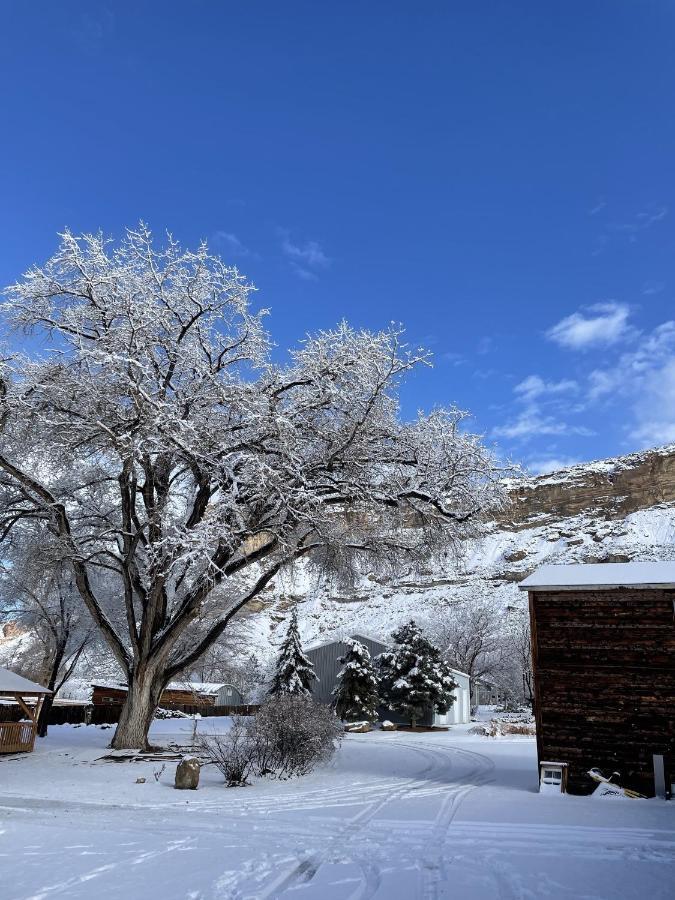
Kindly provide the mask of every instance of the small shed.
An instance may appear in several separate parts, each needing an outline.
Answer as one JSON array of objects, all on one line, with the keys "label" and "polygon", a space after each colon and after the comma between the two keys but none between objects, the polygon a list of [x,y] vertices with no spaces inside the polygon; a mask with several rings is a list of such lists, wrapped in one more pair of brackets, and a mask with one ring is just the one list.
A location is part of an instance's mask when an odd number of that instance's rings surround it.
[{"label": "small shed", "polygon": [[[9,722],[0,722],[0,753],[29,752],[33,750],[37,726],[37,722],[44,697],[52,691],[5,668],[0,668],[0,698],[12,699],[17,703],[29,721]],[[30,697],[33,701],[32,705],[25,701]],[[0,720],[2,717],[2,709],[0,705]]]},{"label": "small shed", "polygon": [[228,683],[224,683],[218,687],[215,699],[215,706],[239,706],[244,705],[244,697],[240,690],[234,684]]},{"label": "small shed", "polygon": [[553,759],[567,764],[569,792],[584,793],[593,786],[586,772],[596,767],[610,774],[617,770],[623,786],[651,796],[655,793],[653,756],[664,757],[667,785],[675,779],[675,561],[542,566],[518,586],[529,594],[538,754],[540,762]]},{"label": "small shed", "polygon": [[441,714],[434,712],[433,725],[444,725],[465,724],[470,722],[471,700],[470,677],[467,673],[462,672],[453,668],[450,670],[456,686],[452,693],[454,700],[447,713]]}]

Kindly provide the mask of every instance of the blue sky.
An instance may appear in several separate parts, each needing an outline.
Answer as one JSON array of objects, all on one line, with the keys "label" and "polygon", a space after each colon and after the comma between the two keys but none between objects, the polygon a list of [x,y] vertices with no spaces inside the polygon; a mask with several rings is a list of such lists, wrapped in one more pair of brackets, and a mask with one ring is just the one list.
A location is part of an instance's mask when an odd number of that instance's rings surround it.
[{"label": "blue sky", "polygon": [[436,366],[413,377],[403,391],[404,414],[453,402],[474,412],[475,424],[501,451],[539,470],[675,440],[675,268],[673,258],[675,239],[675,5],[670,0],[446,3],[184,2],[62,2],[0,5],[0,82],[2,89],[0,160],[0,284],[11,282],[30,264],[51,255],[62,227],[117,234],[143,217],[158,233],[167,227],[186,245],[203,238],[250,277],[260,290],[255,299],[272,310],[268,324],[279,347],[290,347],[307,332],[332,325],[342,318],[373,329],[394,320],[405,324],[410,340],[433,350]]}]

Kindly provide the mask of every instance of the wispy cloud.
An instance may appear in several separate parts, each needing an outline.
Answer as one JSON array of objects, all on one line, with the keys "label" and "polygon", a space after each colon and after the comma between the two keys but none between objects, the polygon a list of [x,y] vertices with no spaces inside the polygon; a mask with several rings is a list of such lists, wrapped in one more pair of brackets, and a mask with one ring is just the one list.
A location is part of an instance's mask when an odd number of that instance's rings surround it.
[{"label": "wispy cloud", "polygon": [[593,216],[598,215],[602,210],[606,208],[607,205],[605,200],[601,199],[592,207],[588,211],[588,215]]},{"label": "wispy cloud", "polygon": [[515,418],[504,424],[495,427],[492,431],[493,437],[511,440],[525,441],[538,436],[592,436],[595,432],[584,426],[570,424],[553,416],[544,414],[537,406],[533,405],[524,409]]},{"label": "wispy cloud", "polygon": [[617,242],[633,244],[637,242],[641,234],[647,231],[665,219],[669,213],[668,206],[661,204],[650,204],[642,210],[621,220],[613,219],[608,219],[609,206],[602,200],[589,210],[589,215],[599,217],[600,229],[595,238],[595,246],[592,252],[594,256],[599,255],[611,245]]},{"label": "wispy cloud", "polygon": [[240,257],[257,257],[258,255],[245,246],[235,233],[219,230],[214,233],[212,240],[213,243],[222,247],[233,256]]},{"label": "wispy cloud", "polygon": [[656,295],[662,292],[666,286],[664,282],[660,281],[650,281],[652,280],[644,282],[642,286],[641,293],[646,296]]},{"label": "wispy cloud", "polygon": [[613,403],[620,400],[631,422],[626,425],[626,434],[644,446],[652,446],[675,441],[675,321],[666,321],[649,334],[642,337],[635,348],[621,355],[614,365],[593,370],[588,377],[588,398],[591,403]]},{"label": "wispy cloud", "polygon": [[613,222],[608,225],[609,230],[630,235],[634,235],[640,232],[648,229],[665,218],[668,214],[668,206],[653,206],[638,213],[632,220],[625,222]]},{"label": "wispy cloud", "polygon": [[578,389],[578,384],[575,380],[565,379],[558,381],[545,381],[540,375],[530,375],[514,387],[514,393],[527,401],[531,401],[537,398],[547,395],[553,395],[576,392]]},{"label": "wispy cloud", "polygon": [[283,253],[289,261],[294,272],[301,278],[305,280],[316,280],[320,271],[324,270],[329,267],[332,261],[318,241],[312,240],[297,242],[291,239],[290,232],[280,229],[281,247]]},{"label": "wispy cloud", "polygon": [[595,304],[564,318],[546,332],[546,337],[564,348],[578,350],[598,346],[605,346],[614,344],[628,336],[632,331],[628,323],[630,311],[627,305],[611,301]]}]

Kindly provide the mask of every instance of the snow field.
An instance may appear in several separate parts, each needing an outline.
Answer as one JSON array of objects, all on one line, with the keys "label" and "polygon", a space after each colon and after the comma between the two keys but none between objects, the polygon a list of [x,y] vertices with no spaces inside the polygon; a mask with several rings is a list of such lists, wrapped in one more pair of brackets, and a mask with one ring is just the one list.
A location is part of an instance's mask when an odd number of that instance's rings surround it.
[{"label": "snow field", "polygon": [[[204,768],[198,792],[174,792],[172,785],[175,763],[169,763],[157,783],[152,775],[161,762],[121,763],[99,761],[112,734],[107,729],[55,727],[33,755],[0,760],[0,896],[5,900],[146,898],[150,900],[265,900],[281,896],[313,900],[527,900],[554,898],[600,900],[670,899],[675,878],[675,805],[653,801],[600,802],[592,798],[548,797],[537,794],[536,750],[532,738],[488,739],[469,735],[467,725],[438,734],[379,733],[348,736],[331,764],[307,777],[283,782],[260,780],[248,788],[226,789],[214,767]],[[153,725],[153,740],[187,742],[193,724],[185,720],[164,720]],[[227,727],[226,721],[203,719],[199,729]]]}]

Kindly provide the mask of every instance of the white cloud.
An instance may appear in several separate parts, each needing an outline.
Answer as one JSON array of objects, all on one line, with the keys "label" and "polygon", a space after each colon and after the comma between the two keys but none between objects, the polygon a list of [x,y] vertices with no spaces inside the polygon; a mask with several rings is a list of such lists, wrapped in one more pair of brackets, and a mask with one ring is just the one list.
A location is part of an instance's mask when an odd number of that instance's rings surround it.
[{"label": "white cloud", "polygon": [[245,257],[254,255],[250,249],[243,244],[236,234],[221,230],[214,232],[213,239],[214,243],[223,247],[234,256]]},{"label": "white cloud", "polygon": [[291,240],[289,232],[285,230],[280,230],[282,252],[289,259],[293,271],[301,278],[305,280],[316,280],[318,276],[318,271],[326,269],[333,262],[327,255],[319,242],[313,240],[309,240],[302,243],[296,243]]},{"label": "white cloud", "polygon": [[547,474],[576,465],[581,461],[577,458],[569,457],[551,457],[549,458],[533,459],[528,462],[526,467],[532,473],[536,475]]},{"label": "white cloud", "polygon": [[516,417],[509,422],[495,427],[492,431],[492,436],[515,440],[527,440],[537,436],[560,436],[567,435],[590,436],[595,433],[584,426],[571,425],[554,417],[543,414],[535,405],[525,409]]},{"label": "white cloud", "polygon": [[593,370],[589,376],[588,400],[614,402],[619,399],[632,417],[632,425],[626,425],[627,434],[643,446],[652,446],[675,441],[675,321],[667,321],[659,326],[650,334],[643,338],[635,349],[621,355],[614,367]]},{"label": "white cloud", "polygon": [[574,349],[585,349],[593,346],[612,345],[634,333],[628,323],[629,309],[627,305],[611,301],[592,305],[583,311],[578,311],[563,319],[546,332],[546,337],[563,347]]},{"label": "white cloud", "polygon": [[524,400],[528,401],[546,395],[554,395],[564,393],[575,392],[579,389],[577,382],[569,379],[547,382],[538,375],[530,375],[514,387],[514,392]]}]

